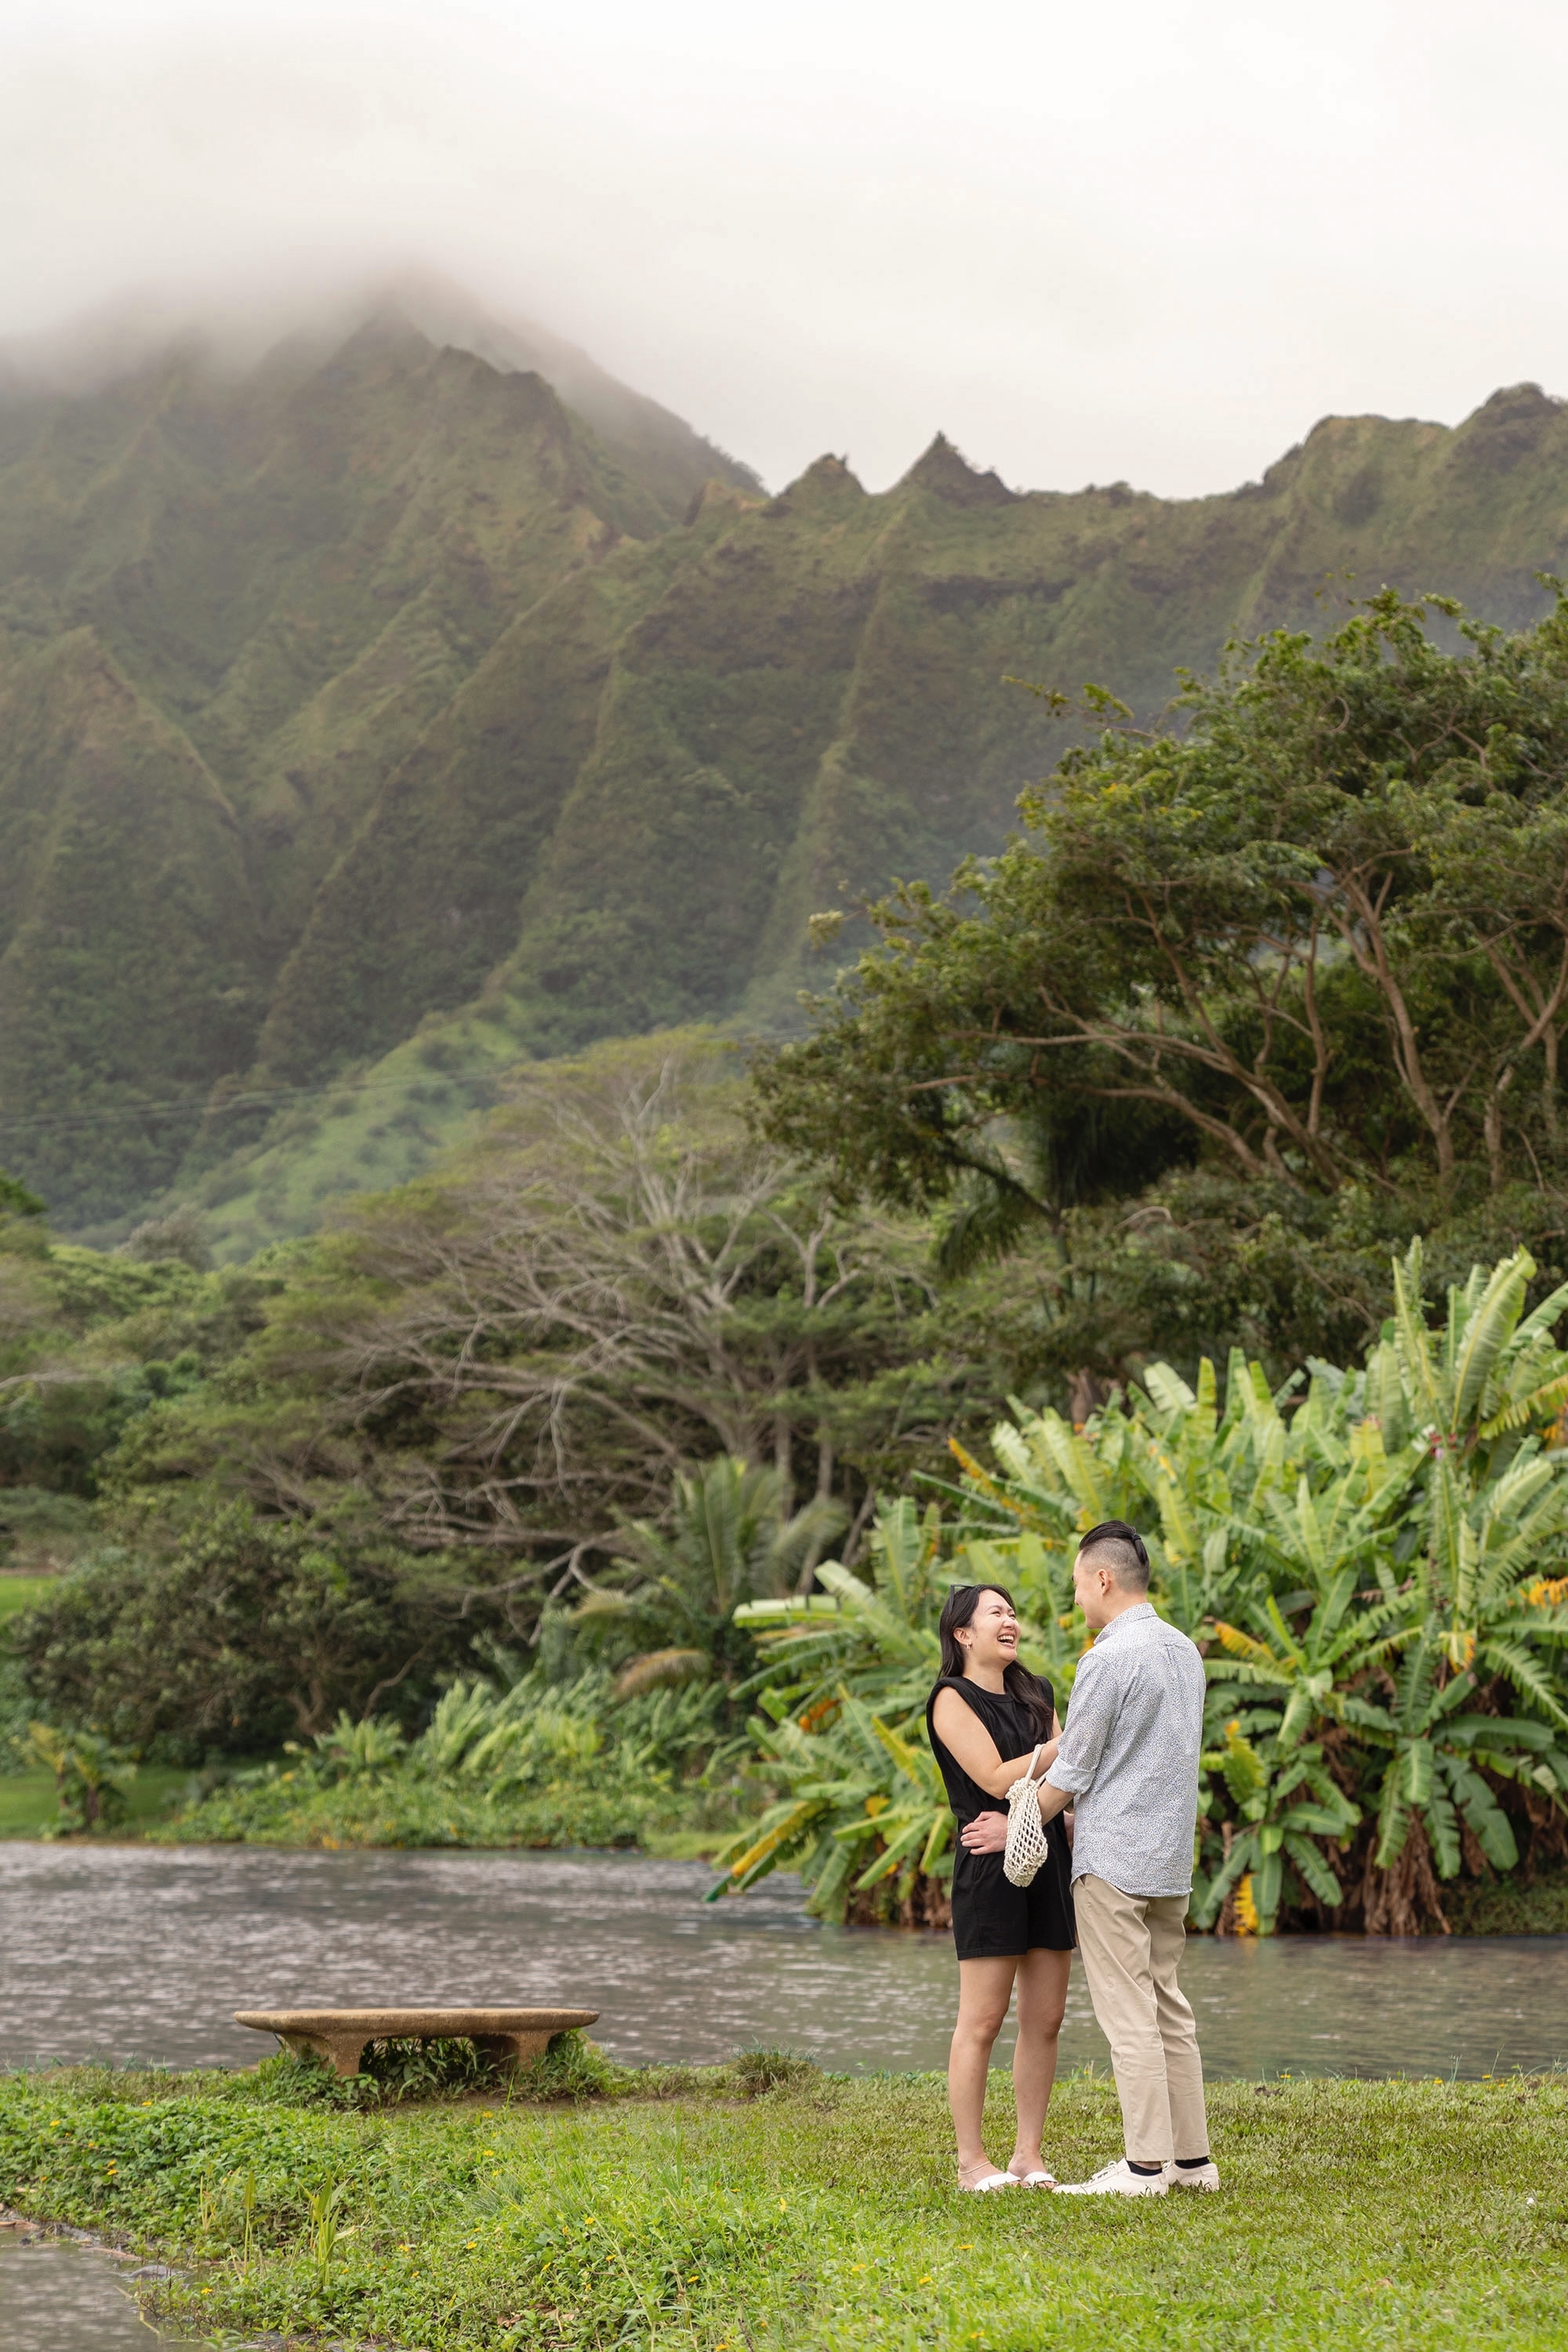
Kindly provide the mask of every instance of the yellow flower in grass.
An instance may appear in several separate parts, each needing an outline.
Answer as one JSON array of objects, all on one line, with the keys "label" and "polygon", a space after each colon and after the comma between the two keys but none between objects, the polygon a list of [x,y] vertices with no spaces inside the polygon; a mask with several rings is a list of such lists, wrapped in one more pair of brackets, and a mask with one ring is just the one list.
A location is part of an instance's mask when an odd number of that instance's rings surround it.
[{"label": "yellow flower in grass", "polygon": [[1260,1923],[1252,1891],[1252,1874],[1248,1873],[1243,1875],[1237,1889],[1236,1899],[1236,1917],[1237,1933],[1246,1936],[1258,1936]]}]

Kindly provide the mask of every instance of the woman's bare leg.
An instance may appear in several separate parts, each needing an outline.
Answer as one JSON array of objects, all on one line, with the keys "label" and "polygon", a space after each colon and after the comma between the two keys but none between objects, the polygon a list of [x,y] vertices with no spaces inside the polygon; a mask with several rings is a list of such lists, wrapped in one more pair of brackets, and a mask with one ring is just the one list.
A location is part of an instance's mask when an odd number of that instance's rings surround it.
[{"label": "woman's bare leg", "polygon": [[982,2135],[987,2075],[993,2046],[1007,2013],[1015,1974],[1023,1964],[1016,1957],[960,1960],[960,2005],[951,2049],[948,2078],[950,2106],[956,2132],[960,2179],[966,2186],[994,2169],[985,2156]]},{"label": "woman's bare leg", "polygon": [[1020,2176],[1042,2167],[1041,2138],[1057,2066],[1059,2032],[1064,2015],[1071,1954],[1034,1948],[1016,1965],[1018,2021],[1014,2071],[1017,2118],[1016,2147],[1008,2168]]}]

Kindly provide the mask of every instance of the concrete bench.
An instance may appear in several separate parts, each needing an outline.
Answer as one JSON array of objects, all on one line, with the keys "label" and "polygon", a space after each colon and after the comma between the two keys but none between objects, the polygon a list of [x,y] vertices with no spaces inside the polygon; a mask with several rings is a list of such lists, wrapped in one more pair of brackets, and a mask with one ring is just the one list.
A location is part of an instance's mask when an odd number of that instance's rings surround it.
[{"label": "concrete bench", "polygon": [[410,2008],[403,2009],[331,2009],[234,2012],[237,2023],[275,2034],[295,2053],[312,2052],[327,2060],[341,2078],[356,2074],[364,2045],[373,2041],[422,2038],[466,2038],[487,2053],[515,2064],[543,2053],[554,2034],[593,2024],[600,2013],[584,2009],[509,2008]]}]

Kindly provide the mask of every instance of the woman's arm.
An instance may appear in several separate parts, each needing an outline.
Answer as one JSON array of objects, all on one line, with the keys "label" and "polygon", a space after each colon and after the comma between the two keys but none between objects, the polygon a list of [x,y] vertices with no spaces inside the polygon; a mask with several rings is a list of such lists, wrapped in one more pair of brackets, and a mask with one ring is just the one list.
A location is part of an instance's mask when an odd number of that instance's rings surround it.
[{"label": "woman's arm", "polygon": [[[968,1851],[979,1853],[1005,1851],[1009,1823],[1007,1814],[987,1811],[978,1815],[960,1831],[961,1842]],[[1039,1808],[1043,1823],[1047,1823],[1068,1805],[1069,1794],[1043,1780],[1037,1784]]]},{"label": "woman's arm", "polygon": [[[971,1780],[992,1795],[1004,1798],[1011,1785],[1029,1770],[1031,1759],[1027,1754],[1005,1760],[1000,1758],[994,1741],[974,1712],[951,1688],[938,1692],[932,1717],[933,1727],[939,1738]],[[1043,1772],[1056,1758],[1057,1738],[1043,1747],[1035,1769]]]},{"label": "woman's arm", "polygon": [[[961,1831],[961,1843],[972,1852],[996,1852],[1005,1851],[1008,1823],[1006,1814],[983,1813]],[[1061,1811],[1069,1847],[1074,1837],[1074,1819],[1064,1793],[1040,1787],[1039,1799],[1042,1820],[1047,1823]],[[1043,1752],[1048,1761],[1053,1760],[1061,1738],[1060,1715],[1053,1713],[1053,1740]],[[943,1692],[942,1698],[954,1695]]]}]

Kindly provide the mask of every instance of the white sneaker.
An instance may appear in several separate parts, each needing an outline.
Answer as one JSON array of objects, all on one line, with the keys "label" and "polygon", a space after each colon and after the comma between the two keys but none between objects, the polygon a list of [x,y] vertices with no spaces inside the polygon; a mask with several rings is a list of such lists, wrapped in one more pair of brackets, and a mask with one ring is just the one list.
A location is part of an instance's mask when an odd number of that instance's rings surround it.
[{"label": "white sneaker", "polygon": [[1217,2191],[1220,2186],[1220,2179],[1216,2166],[1211,2158],[1200,2166],[1183,2168],[1173,2162],[1166,2165],[1164,2177],[1169,2186],[1188,2189]]},{"label": "white sneaker", "polygon": [[1087,2180],[1071,2184],[1058,2184],[1057,2193],[1074,2195],[1120,2194],[1125,2196],[1163,2196],[1167,2193],[1167,2176],[1163,2172],[1151,2175],[1134,2172],[1124,2158],[1107,2164]]}]

